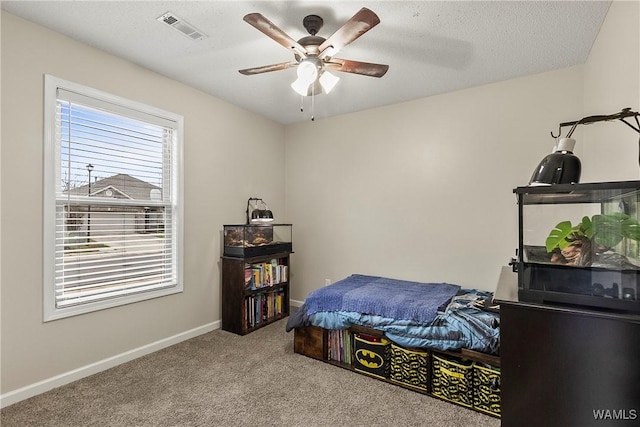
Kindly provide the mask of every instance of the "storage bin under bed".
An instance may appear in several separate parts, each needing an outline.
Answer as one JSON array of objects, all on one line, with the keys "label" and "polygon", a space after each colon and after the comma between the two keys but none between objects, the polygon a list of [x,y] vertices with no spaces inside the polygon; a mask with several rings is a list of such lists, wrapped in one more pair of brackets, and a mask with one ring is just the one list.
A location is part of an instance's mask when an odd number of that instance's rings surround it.
[{"label": "storage bin under bed", "polygon": [[431,387],[431,393],[435,396],[468,407],[473,407],[473,362],[468,360],[460,359],[435,352],[432,354]]},{"label": "storage bin under bed", "polygon": [[496,416],[500,416],[501,412],[500,381],[500,369],[495,367],[485,366],[475,363],[473,370],[473,405],[475,409]]},{"label": "storage bin under bed", "polygon": [[364,334],[355,334],[355,357],[354,368],[355,370],[366,374],[385,379],[389,378],[389,363],[390,341],[384,337],[372,336]]},{"label": "storage bin under bed", "polygon": [[393,382],[398,383],[424,392],[428,391],[429,381],[429,354],[427,351],[409,350],[391,343],[390,380]]}]

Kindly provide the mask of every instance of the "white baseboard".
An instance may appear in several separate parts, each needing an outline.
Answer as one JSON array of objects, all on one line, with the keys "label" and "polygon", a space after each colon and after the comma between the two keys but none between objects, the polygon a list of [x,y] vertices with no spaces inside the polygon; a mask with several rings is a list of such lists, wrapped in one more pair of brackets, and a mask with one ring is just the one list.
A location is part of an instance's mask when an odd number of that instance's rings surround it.
[{"label": "white baseboard", "polygon": [[170,346],[220,328],[221,322],[217,321],[149,344],[120,354],[53,377],[0,395],[0,409],[18,402],[72,382],[108,369]]},{"label": "white baseboard", "polygon": [[304,301],[301,301],[290,299],[290,305],[295,307],[299,307],[302,306],[303,302]]}]

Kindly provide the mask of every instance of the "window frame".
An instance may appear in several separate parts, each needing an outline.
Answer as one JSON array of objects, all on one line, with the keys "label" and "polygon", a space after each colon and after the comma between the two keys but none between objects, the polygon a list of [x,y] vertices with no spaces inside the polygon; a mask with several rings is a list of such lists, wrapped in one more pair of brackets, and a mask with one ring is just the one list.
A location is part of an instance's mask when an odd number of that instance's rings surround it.
[{"label": "window frame", "polygon": [[[44,143],[43,188],[43,321],[45,322],[96,311],[183,292],[184,288],[183,280],[184,250],[183,246],[184,226],[183,156],[184,120],[183,116],[86,86],[59,78],[45,73],[44,78]],[[102,300],[82,303],[71,306],[58,308],[56,304],[56,201],[57,180],[60,167],[60,153],[56,139],[56,113],[58,94],[58,89],[76,93],[93,99],[103,107],[107,104],[111,113],[122,114],[118,107],[153,116],[175,123],[175,137],[173,143],[171,180],[173,188],[172,206],[173,224],[176,242],[176,284],[160,289],[149,290]]]}]

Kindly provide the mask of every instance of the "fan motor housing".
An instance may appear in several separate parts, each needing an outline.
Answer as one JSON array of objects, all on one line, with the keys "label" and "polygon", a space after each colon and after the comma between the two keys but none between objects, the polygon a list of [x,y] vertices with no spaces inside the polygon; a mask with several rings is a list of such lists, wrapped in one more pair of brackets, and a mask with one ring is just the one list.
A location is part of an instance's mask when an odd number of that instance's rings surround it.
[{"label": "fan motor housing", "polygon": [[317,36],[307,36],[298,40],[298,43],[303,46],[304,46],[308,54],[313,55],[319,55],[319,47],[325,40],[325,38]]},{"label": "fan motor housing", "polygon": [[315,36],[323,26],[323,20],[320,16],[316,15],[307,15],[303,20],[303,25],[306,30],[313,36]]}]

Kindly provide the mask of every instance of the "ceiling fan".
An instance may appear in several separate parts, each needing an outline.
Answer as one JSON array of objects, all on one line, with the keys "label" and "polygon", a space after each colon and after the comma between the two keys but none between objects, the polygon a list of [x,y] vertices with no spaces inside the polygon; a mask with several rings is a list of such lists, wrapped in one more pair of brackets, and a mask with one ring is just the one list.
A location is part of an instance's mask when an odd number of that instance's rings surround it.
[{"label": "ceiling fan", "polygon": [[317,15],[308,15],[303,20],[303,26],[310,35],[296,41],[259,13],[248,14],[242,19],[278,43],[294,53],[295,60],[275,64],[239,70],[240,74],[251,75],[297,67],[297,80],[291,85],[294,90],[304,96],[315,95],[322,93],[328,93],[335,85],[339,79],[328,70],[357,74],[374,77],[381,77],[388,71],[388,65],[341,59],[332,57],[345,46],[351,43],[379,23],[379,17],[372,11],[366,8],[362,8],[341,27],[327,39],[316,35],[323,25],[323,19]]}]

